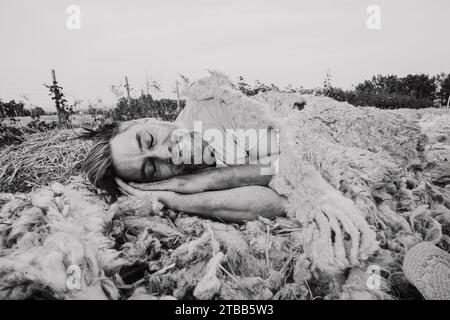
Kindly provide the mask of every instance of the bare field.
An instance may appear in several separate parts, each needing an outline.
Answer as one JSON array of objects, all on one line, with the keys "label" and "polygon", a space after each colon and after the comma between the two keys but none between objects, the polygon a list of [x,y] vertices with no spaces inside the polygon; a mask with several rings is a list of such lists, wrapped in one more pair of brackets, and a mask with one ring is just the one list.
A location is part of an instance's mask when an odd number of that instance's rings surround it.
[{"label": "bare field", "polygon": [[[70,118],[74,127],[78,127],[85,123],[91,123],[94,119],[95,118],[91,115],[85,114],[87,115],[71,115]],[[26,117],[17,117],[13,118],[16,120],[11,120],[9,119],[4,121],[9,125],[19,127],[25,126],[32,121],[33,121],[32,117],[28,116],[24,116]],[[44,115],[39,117],[39,119],[47,123],[55,122],[59,121],[57,115]]]}]

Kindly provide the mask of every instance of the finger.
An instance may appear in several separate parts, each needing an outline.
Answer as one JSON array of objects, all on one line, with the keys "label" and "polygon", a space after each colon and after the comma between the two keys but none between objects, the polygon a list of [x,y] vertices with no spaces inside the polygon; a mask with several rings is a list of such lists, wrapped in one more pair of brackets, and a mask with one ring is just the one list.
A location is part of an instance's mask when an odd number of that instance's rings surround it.
[{"label": "finger", "polygon": [[122,180],[118,178],[115,178],[115,180],[118,186],[120,191],[124,194],[128,195],[132,195],[135,193],[133,188],[131,187]]},{"label": "finger", "polygon": [[126,184],[122,179],[115,177],[114,179],[116,183],[119,187],[124,188]]},{"label": "finger", "polygon": [[126,196],[130,196],[129,192],[125,189],[120,186],[118,186],[118,189],[121,194]]},{"label": "finger", "polygon": [[131,196],[130,195],[127,191],[120,187],[118,187],[119,192],[123,195],[127,196]]},{"label": "finger", "polygon": [[117,182],[117,190],[118,190],[120,194],[125,195],[127,196],[128,194],[124,188],[122,188]]}]

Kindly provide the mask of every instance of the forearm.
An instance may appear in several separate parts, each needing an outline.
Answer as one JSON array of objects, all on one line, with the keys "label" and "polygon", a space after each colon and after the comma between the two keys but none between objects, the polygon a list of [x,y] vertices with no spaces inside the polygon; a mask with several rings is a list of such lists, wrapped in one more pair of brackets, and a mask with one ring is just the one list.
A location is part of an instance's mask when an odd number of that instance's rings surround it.
[{"label": "forearm", "polygon": [[219,168],[206,169],[190,174],[177,176],[164,181],[160,181],[152,183],[130,184],[142,190],[154,191],[158,190],[171,191],[187,194],[201,193],[202,192],[223,190],[253,185],[266,186],[268,185],[272,177],[271,175],[265,175],[261,174],[261,165],[246,164],[248,165],[242,165]]},{"label": "forearm", "polygon": [[202,191],[212,191],[230,189],[248,186],[267,186],[269,183],[272,177],[271,175],[261,175],[261,165],[256,165],[248,164],[246,165],[241,165],[207,170],[198,174],[198,180],[192,180],[192,184],[197,182],[205,189]]},{"label": "forearm", "polygon": [[179,194],[169,199],[161,199],[164,205],[174,210],[190,213],[206,217],[219,219],[232,222],[241,222],[256,219],[259,215],[265,217],[271,217],[284,215],[285,211],[283,198],[270,188],[259,186],[247,186],[226,190],[205,192],[196,194]]}]

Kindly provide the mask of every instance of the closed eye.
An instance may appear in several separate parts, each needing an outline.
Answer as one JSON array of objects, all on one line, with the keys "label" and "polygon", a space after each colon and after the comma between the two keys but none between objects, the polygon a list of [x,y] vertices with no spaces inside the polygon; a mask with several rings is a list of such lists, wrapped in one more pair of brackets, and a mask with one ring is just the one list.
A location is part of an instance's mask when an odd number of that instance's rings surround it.
[{"label": "closed eye", "polygon": [[151,149],[154,145],[154,139],[153,135],[147,132],[146,131],[144,135],[145,139],[144,137],[145,140],[143,144],[149,149]]},{"label": "closed eye", "polygon": [[150,149],[154,146],[154,139],[153,135],[145,131],[144,131],[136,134],[136,139],[140,151],[143,151],[143,148]]}]

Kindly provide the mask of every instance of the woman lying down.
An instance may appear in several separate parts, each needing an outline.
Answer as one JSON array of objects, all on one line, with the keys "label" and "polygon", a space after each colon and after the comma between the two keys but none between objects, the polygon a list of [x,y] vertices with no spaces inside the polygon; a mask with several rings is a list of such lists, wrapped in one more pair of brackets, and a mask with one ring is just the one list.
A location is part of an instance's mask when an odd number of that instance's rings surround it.
[{"label": "woman lying down", "polygon": [[[301,240],[304,254],[311,263],[310,267],[333,273],[366,259],[378,249],[376,235],[365,219],[367,205],[360,209],[353,200],[346,197],[337,189],[336,181],[324,177],[348,178],[352,181],[359,181],[364,172],[349,168],[349,162],[366,163],[381,171],[387,154],[370,152],[364,142],[356,138],[369,135],[373,125],[373,118],[364,117],[365,110],[329,101],[301,105],[301,112],[291,108],[300,98],[296,96],[284,106],[274,101],[269,104],[248,98],[236,89],[225,75],[211,71],[211,76],[193,83],[184,92],[188,98],[187,105],[173,124],[152,119],[144,119],[106,126],[99,130],[87,132],[84,137],[97,140],[84,163],[84,169],[92,183],[111,192],[117,191],[130,196],[148,197],[174,210],[232,222],[242,222],[261,217],[286,216],[302,223]],[[329,119],[323,119],[324,114],[330,114],[332,122],[340,122],[345,130],[339,133],[348,141],[355,141],[356,147],[346,149],[337,143],[329,133]],[[391,114],[383,114],[383,122],[388,116],[390,123],[404,121]],[[390,141],[394,133],[387,131],[382,141]],[[354,123],[362,124],[355,128]]]},{"label": "woman lying down", "polygon": [[155,120],[150,118],[106,125],[95,131],[87,131],[83,137],[97,141],[86,157],[83,166],[89,180],[95,185],[110,192],[118,191],[127,196],[151,197],[171,209],[210,218],[215,218],[232,222],[239,222],[256,219],[258,215],[265,217],[282,216],[285,212],[285,199],[268,187],[274,173],[279,149],[277,130],[266,128],[259,128],[244,130],[237,128],[231,111],[217,100],[212,99],[202,104],[188,103],[174,123]]}]

